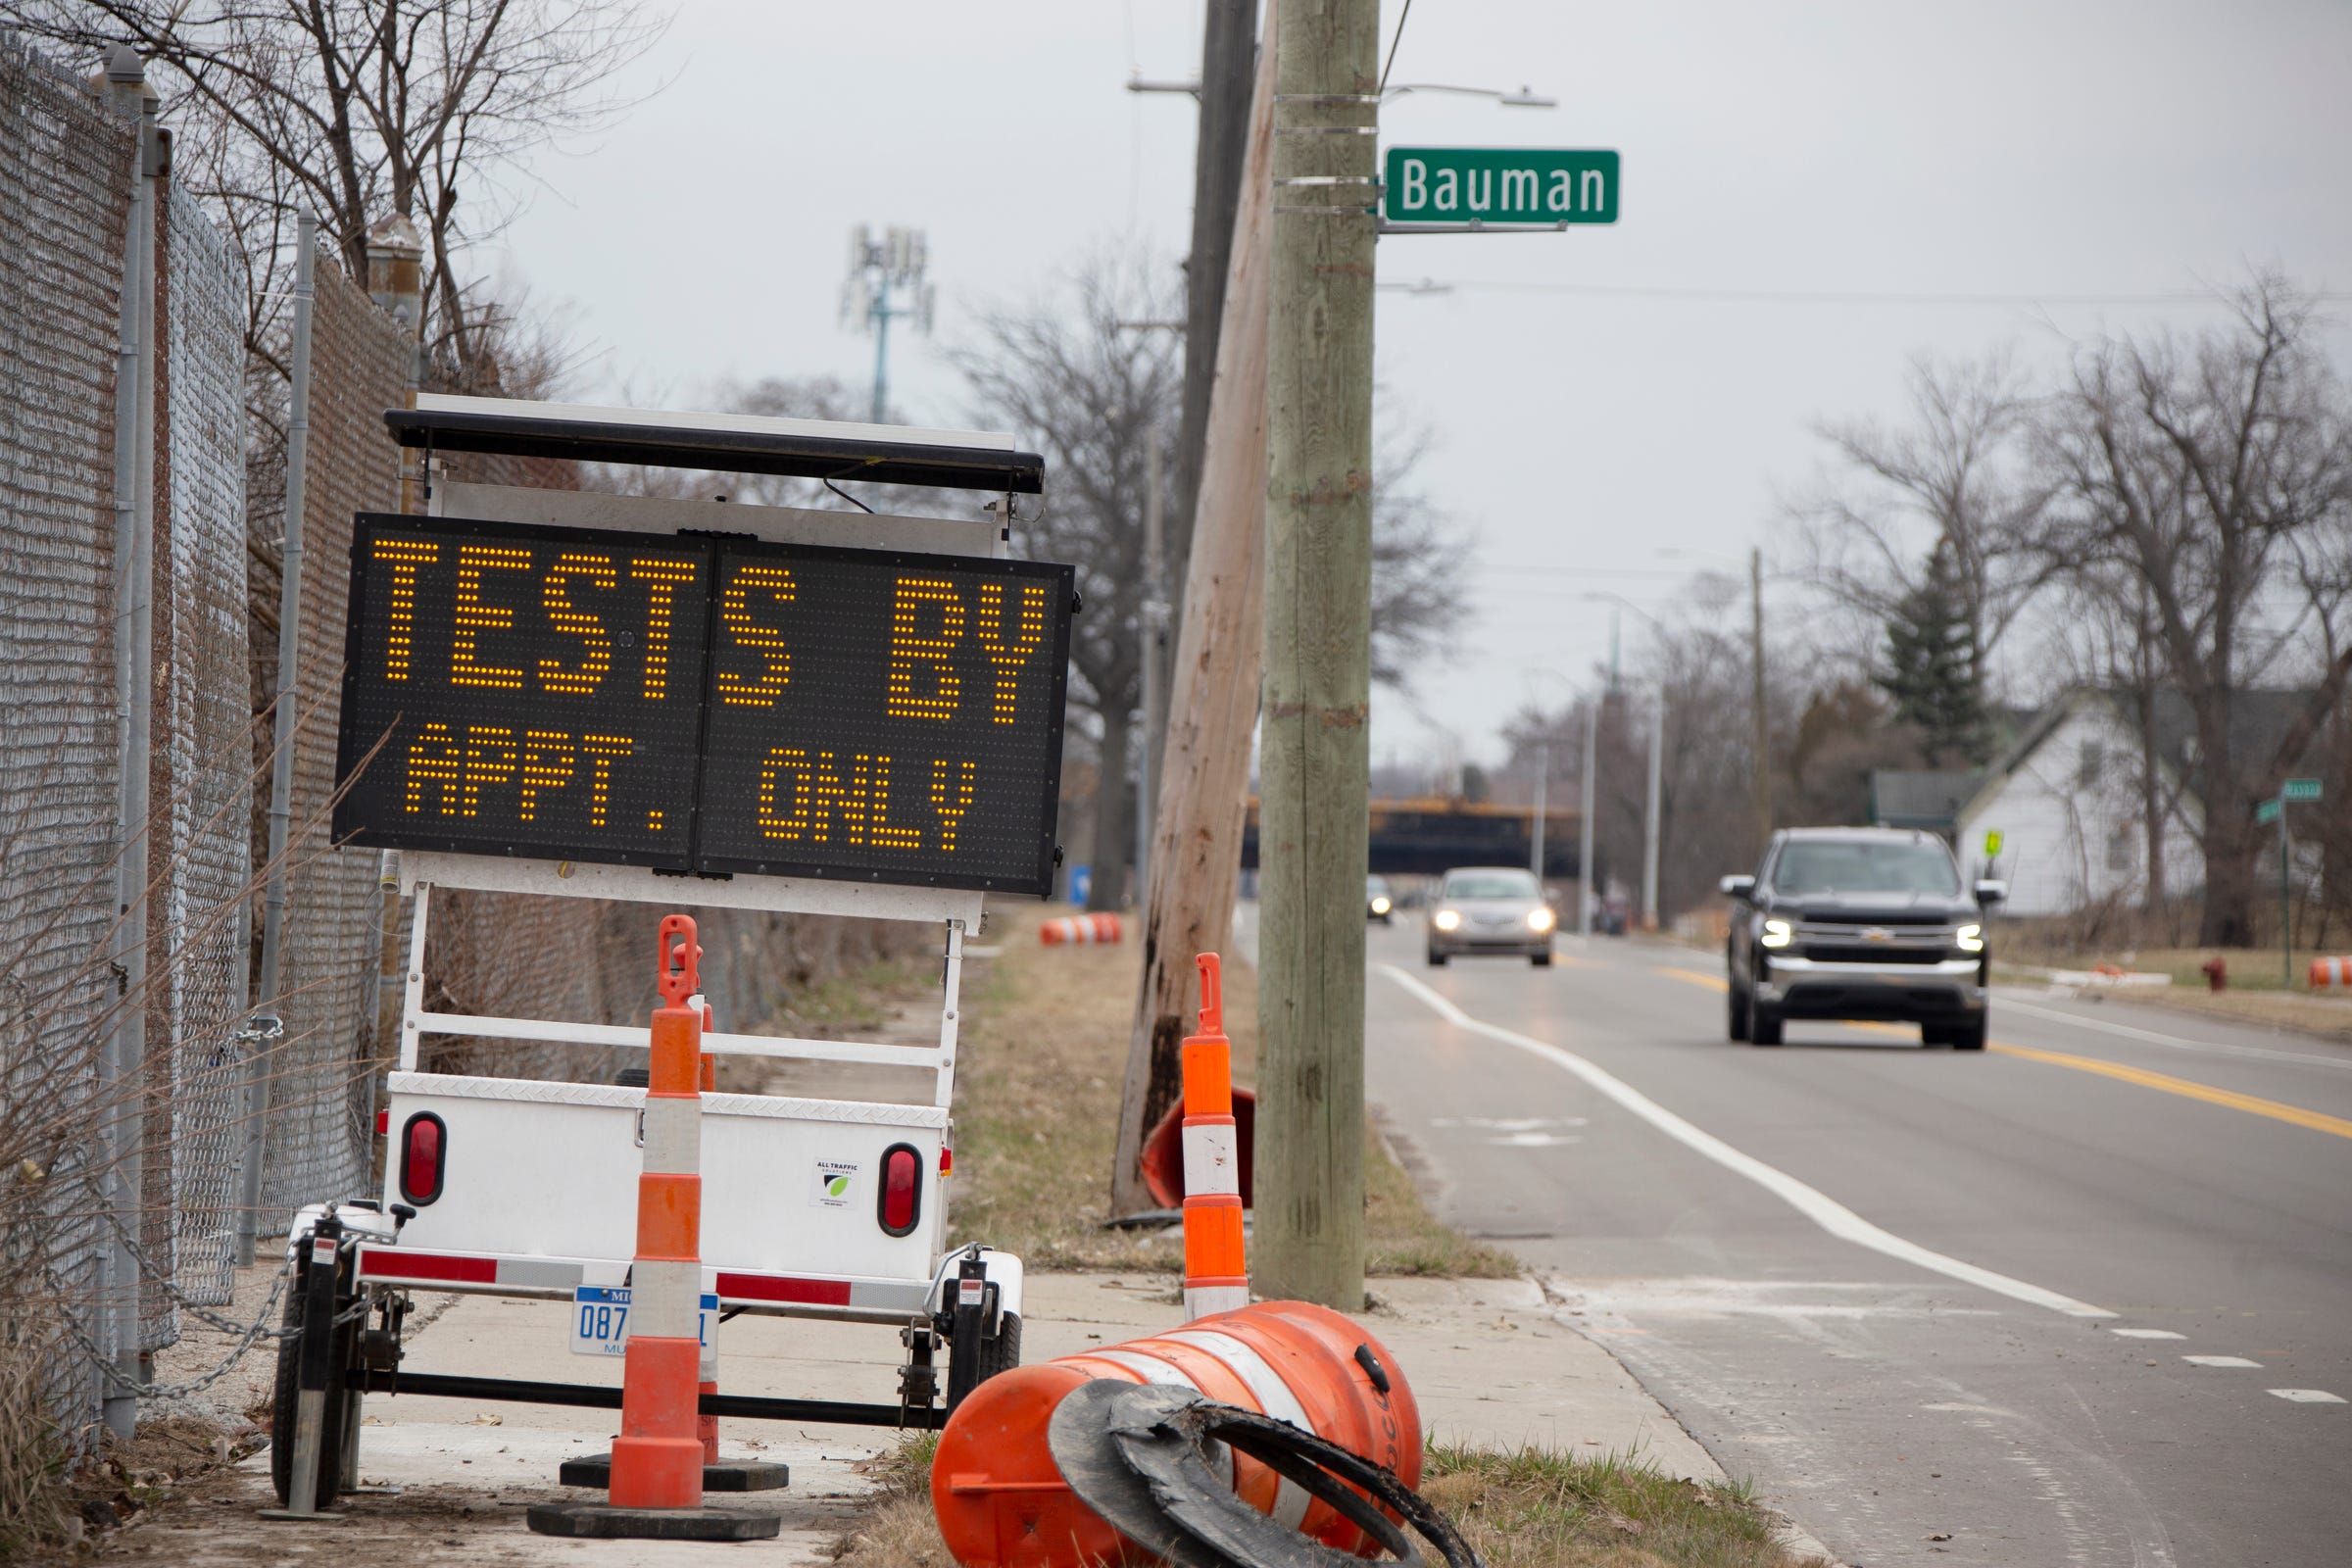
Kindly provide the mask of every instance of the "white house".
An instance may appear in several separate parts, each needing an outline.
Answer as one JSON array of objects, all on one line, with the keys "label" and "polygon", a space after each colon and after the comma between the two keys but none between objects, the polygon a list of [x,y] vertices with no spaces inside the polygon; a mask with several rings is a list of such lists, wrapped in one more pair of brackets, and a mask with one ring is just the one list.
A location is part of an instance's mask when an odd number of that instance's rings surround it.
[{"label": "white house", "polygon": [[[2136,897],[2146,886],[2147,844],[2140,784],[2142,746],[2136,725],[2113,694],[2083,688],[2051,705],[1987,771],[1978,789],[1957,812],[1957,849],[1972,874],[2007,879],[2010,890],[2006,912],[2022,916],[2063,914],[2102,900]],[[2177,895],[2199,889],[2205,876],[2197,840],[2201,807],[2180,779],[2185,726],[2159,722],[2158,766],[2162,797],[2169,802],[2163,840],[2166,892]],[[1991,832],[1999,834],[2000,854],[1987,864],[1984,847]]]}]

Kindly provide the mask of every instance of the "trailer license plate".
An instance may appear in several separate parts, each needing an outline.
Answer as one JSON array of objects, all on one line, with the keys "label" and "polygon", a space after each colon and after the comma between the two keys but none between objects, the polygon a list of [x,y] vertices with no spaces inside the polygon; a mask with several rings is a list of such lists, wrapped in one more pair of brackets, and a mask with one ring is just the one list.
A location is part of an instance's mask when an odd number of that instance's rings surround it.
[{"label": "trailer license plate", "polygon": [[[625,1354],[631,1306],[631,1288],[583,1287],[574,1288],[569,1337],[572,1353],[619,1357]],[[699,1330],[701,1345],[709,1347],[711,1326],[718,1309],[717,1295],[707,1293],[700,1298]]]}]

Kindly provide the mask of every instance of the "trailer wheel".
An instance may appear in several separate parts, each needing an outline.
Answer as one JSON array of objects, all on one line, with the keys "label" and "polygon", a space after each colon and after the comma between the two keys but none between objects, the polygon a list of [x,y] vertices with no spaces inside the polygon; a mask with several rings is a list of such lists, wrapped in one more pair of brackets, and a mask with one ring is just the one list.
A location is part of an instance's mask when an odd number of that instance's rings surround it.
[{"label": "trailer wheel", "polygon": [[[299,1333],[290,1333],[278,1341],[272,1402],[272,1419],[270,1450],[272,1482],[281,1507],[291,1500],[301,1340]],[[314,1506],[323,1511],[339,1497],[343,1476],[342,1458],[347,1418],[359,1401],[348,1396],[343,1386],[353,1325],[346,1325],[336,1335],[334,1383],[324,1403]],[[299,1277],[289,1281],[281,1322],[288,1331],[304,1328],[304,1294]]]},{"label": "trailer wheel", "polygon": [[974,1387],[992,1377],[1018,1366],[1021,1360],[1021,1317],[1016,1313],[1004,1312],[1000,1315],[996,1332],[989,1333],[984,1330],[968,1352],[960,1343],[951,1341],[951,1388],[956,1387],[956,1364],[968,1353],[973,1357],[970,1386]]}]

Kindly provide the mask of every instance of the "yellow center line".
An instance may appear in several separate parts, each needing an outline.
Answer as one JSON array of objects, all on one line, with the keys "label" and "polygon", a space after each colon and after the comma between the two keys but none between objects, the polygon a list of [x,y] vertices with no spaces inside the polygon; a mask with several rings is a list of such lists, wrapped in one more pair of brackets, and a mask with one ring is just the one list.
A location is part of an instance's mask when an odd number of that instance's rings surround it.
[{"label": "yellow center line", "polygon": [[[2095,1074],[2352,1140],[2352,1120],[2132,1066],[2076,1054],[1996,1042],[1987,1044],[1990,1052]],[[1685,968],[1661,967],[1654,972],[1721,992],[1729,988],[1722,976]],[[1849,1027],[1892,1034],[1909,1032],[1886,1023],[1858,1022]]]},{"label": "yellow center line", "polygon": [[2352,1121],[2274,1101],[2246,1095],[2136,1067],[2089,1057],[1995,1042],[1986,1048],[1992,1052],[2105,1076],[2352,1140]]}]

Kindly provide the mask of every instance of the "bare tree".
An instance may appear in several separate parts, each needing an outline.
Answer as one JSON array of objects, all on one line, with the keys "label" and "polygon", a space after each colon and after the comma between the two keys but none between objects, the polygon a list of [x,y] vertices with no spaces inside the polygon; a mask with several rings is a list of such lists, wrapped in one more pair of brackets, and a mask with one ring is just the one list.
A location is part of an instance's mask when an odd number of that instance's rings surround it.
[{"label": "bare tree", "polygon": [[1459,623],[1464,608],[1463,564],[1475,554],[1475,541],[1419,487],[1419,470],[1435,438],[1385,393],[1376,403],[1371,576],[1371,671],[1373,680],[1398,689],[1410,685],[1417,666],[1449,657],[1445,635]]},{"label": "bare tree", "polygon": [[[2342,387],[2313,342],[2311,302],[2282,280],[2266,274],[2240,294],[2230,325],[2189,340],[2107,341],[2083,352],[2047,423],[2043,457],[2061,497],[2048,542],[2049,559],[2084,579],[2125,582],[2166,677],[2186,699],[2196,743],[2188,763],[2198,801],[2206,891],[2199,942],[2242,946],[2253,938],[2255,801],[2306,753],[2352,675],[2352,422]],[[2236,719],[2242,695],[2265,677],[2296,679],[2304,692],[2280,733],[2257,750]]]},{"label": "bare tree", "polygon": [[2141,888],[2143,913],[2162,915],[2170,899],[2167,842],[2174,825],[2194,831],[2183,809],[2184,781],[2168,766],[2162,752],[2163,710],[2171,689],[2147,585],[2132,573],[2110,565],[2086,564],[2066,582],[2058,640],[2073,684],[2098,685],[2129,715],[2137,743],[2130,783],[2140,827],[2145,867]]},{"label": "bare tree", "polygon": [[[1172,475],[1182,359],[1167,334],[1135,326],[1176,315],[1174,298],[1151,280],[1159,270],[1138,260],[1102,252],[1077,266],[1060,285],[1023,304],[986,313],[976,341],[952,352],[984,419],[1005,421],[1048,457],[1048,496],[1035,515],[1015,522],[1013,535],[1027,554],[1076,564],[1085,608],[1072,638],[1072,698],[1091,720],[1084,736],[1101,759],[1090,902],[1114,906],[1133,858],[1133,737],[1140,698],[1144,579],[1143,519],[1152,443],[1160,445],[1162,474]],[[1446,654],[1443,635],[1461,614],[1461,564],[1470,552],[1452,520],[1418,487],[1415,475],[1431,441],[1427,432],[1398,416],[1383,425],[1375,462],[1372,565],[1372,667],[1376,680],[1404,686],[1418,664]]]},{"label": "bare tree", "polygon": [[1900,621],[1921,602],[1947,593],[1955,595],[1965,642],[1961,662],[1982,708],[1991,652],[2055,570],[2037,539],[2048,499],[2028,462],[2033,405],[2005,352],[1979,361],[1944,364],[1923,357],[1911,367],[1911,419],[1898,427],[1868,420],[1823,423],[1817,431],[1831,447],[1840,471],[1796,508],[1813,582],[1841,604],[1881,624]]},{"label": "bare tree", "polygon": [[248,345],[274,362],[279,275],[290,263],[294,210],[311,207],[350,276],[364,277],[368,224],[389,213],[413,223],[425,245],[425,337],[440,382],[466,391],[484,385],[483,337],[496,323],[467,302],[458,268],[464,248],[497,232],[514,209],[497,182],[530,150],[602,127],[631,102],[611,90],[612,77],[661,37],[668,19],[638,0],[0,0],[0,20],[28,33],[90,54],[126,41],[161,70],[154,80],[190,152],[179,177],[219,203],[253,270]]},{"label": "bare tree", "polygon": [[1167,318],[1176,306],[1138,260],[1102,252],[1078,266],[1058,287],[1021,307],[993,310],[981,318],[979,340],[951,354],[986,417],[1004,420],[1048,458],[1048,490],[1042,506],[1014,523],[1015,544],[1025,555],[1074,564],[1083,609],[1071,638],[1071,699],[1092,720],[1084,732],[1099,760],[1089,906],[1117,907],[1133,858],[1132,735],[1141,698],[1147,491],[1156,445],[1161,474],[1172,472],[1181,363],[1168,334],[1135,329],[1126,323]]}]

